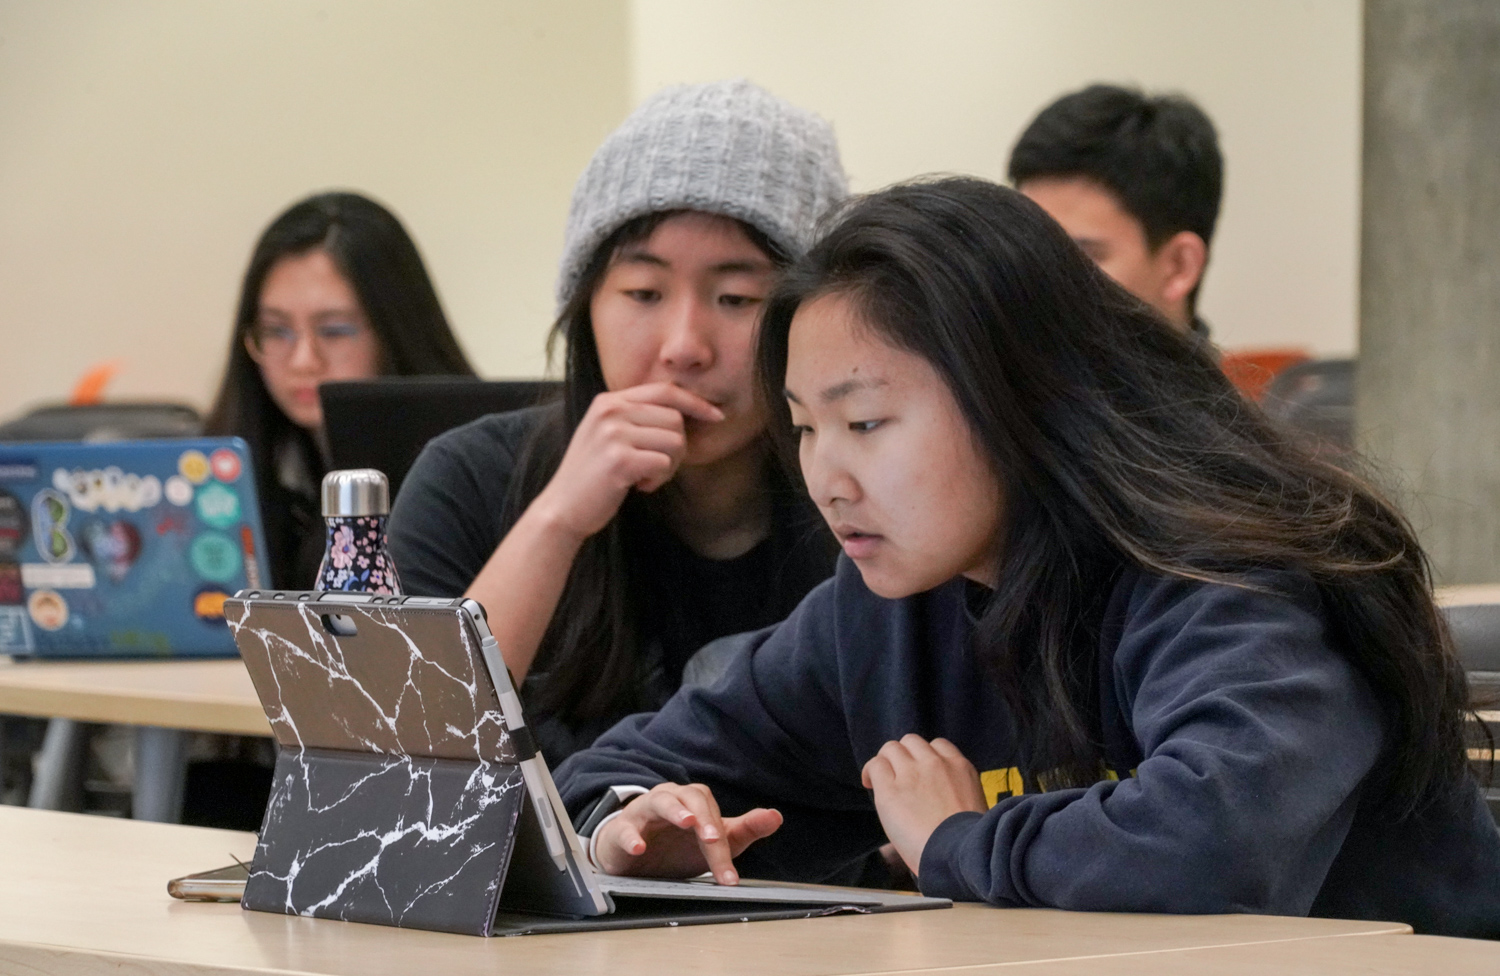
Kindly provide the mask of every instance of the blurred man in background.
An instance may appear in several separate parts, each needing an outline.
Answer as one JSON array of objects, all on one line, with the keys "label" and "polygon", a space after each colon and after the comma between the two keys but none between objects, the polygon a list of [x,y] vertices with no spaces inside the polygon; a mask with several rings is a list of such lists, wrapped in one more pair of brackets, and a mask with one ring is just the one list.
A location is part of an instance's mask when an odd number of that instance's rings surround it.
[{"label": "blurred man in background", "polygon": [[1041,111],[1022,134],[1010,156],[1008,174],[1015,187],[1042,206],[1104,271],[1138,297],[1159,310],[1175,327],[1207,337],[1207,327],[1196,315],[1196,297],[1205,269],[1222,193],[1223,164],[1213,123],[1195,104],[1180,95],[1150,96],[1134,89],[1098,84],[1062,97]]}]

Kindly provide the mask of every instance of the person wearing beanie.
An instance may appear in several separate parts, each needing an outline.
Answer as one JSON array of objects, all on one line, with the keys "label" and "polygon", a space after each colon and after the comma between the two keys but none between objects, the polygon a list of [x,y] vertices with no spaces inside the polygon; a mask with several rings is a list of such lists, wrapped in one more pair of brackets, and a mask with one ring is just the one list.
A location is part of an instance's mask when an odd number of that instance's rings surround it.
[{"label": "person wearing beanie", "polygon": [[483,604],[507,666],[521,686],[531,727],[549,763],[558,763],[628,714],[657,709],[680,686],[689,661],[704,644],[781,621],[810,589],[832,574],[837,548],[814,508],[773,457],[765,431],[769,414],[753,384],[754,348],[761,308],[781,268],[810,248],[818,219],[848,193],[830,124],[744,80],[667,88],[644,102],[600,147],[575,185],[557,283],[558,314],[549,342],[565,342],[564,390],[556,403],[481,419],[430,441],[407,477],[390,518],[390,548],[410,594],[470,598]]}]

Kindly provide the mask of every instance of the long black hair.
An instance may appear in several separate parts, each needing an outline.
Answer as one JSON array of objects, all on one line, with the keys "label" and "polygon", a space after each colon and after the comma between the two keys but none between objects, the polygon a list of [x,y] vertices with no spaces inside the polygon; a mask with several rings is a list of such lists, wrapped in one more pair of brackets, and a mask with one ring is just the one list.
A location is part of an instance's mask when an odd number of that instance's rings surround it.
[{"label": "long black hair", "polygon": [[[639,580],[633,579],[629,529],[648,521],[660,522],[653,497],[632,491],[609,524],[585,542],[574,559],[558,604],[540,644],[533,672],[537,679],[528,681],[528,705],[575,722],[595,720],[646,707],[634,701],[640,678]],[[595,397],[607,390],[590,317],[591,299],[620,248],[647,239],[664,221],[684,211],[667,209],[636,218],[619,227],[596,249],[548,336],[549,354],[564,344],[563,390],[560,401],[549,408],[523,448],[505,502],[505,521],[512,524],[556,473],[568,444]],[[766,489],[774,498],[802,500],[766,441]],[[791,257],[755,226],[736,220],[741,232],[779,268],[786,267]],[[832,541],[815,519],[809,519],[809,544],[828,548]]]},{"label": "long black hair", "polygon": [[[274,403],[245,341],[257,320],[264,282],[277,261],[320,250],[326,252],[354,291],[379,343],[381,372],[388,375],[475,374],[453,334],[415,244],[397,218],[383,206],[357,193],[327,192],[300,201],[275,218],[257,240],[241,287],[223,380],[205,422],[206,434],[244,437],[249,447],[261,499],[272,497],[271,487],[276,483],[277,453],[285,444],[299,451],[312,472],[321,474],[322,462],[311,435],[296,424]],[[272,553],[275,562],[287,554]]]},{"label": "long black hair", "polygon": [[1367,483],[1315,458],[1235,391],[1202,345],[1191,341],[1101,273],[1039,207],[1017,192],[977,179],[953,178],[897,186],[855,201],[814,249],[789,270],[766,305],[758,353],[759,383],[774,412],[773,431],[791,431],[783,389],[790,322],[801,303],[834,293],[850,301],[875,335],[928,361],[943,378],[994,468],[1004,498],[997,586],[976,626],[975,649],[1015,710],[1033,768],[1051,771],[1052,783],[1078,786],[1096,781],[1102,760],[1098,712],[1099,596],[1125,564],[1178,577],[1253,587],[1258,567],[1288,570],[1309,576],[1319,591],[1336,647],[1369,682],[1386,716],[1386,753],[1376,794],[1397,814],[1410,812],[1464,776],[1465,678],[1433,602],[1427,561],[1406,519]]}]

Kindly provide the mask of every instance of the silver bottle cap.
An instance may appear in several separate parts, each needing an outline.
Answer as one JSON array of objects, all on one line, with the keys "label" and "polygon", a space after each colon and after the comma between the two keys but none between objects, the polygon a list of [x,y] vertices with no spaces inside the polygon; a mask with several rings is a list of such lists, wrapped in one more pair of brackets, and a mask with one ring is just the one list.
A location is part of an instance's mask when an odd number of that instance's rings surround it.
[{"label": "silver bottle cap", "polygon": [[329,471],[322,480],[322,511],[324,517],[386,516],[390,511],[389,488],[386,476],[379,470],[367,468]]}]

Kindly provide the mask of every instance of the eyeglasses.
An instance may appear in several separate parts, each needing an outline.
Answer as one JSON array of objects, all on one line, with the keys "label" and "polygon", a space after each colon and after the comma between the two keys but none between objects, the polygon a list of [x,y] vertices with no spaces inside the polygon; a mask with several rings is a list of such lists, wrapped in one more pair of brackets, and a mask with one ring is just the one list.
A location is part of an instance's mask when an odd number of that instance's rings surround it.
[{"label": "eyeglasses", "polygon": [[[350,321],[330,321],[314,326],[309,337],[315,350],[323,361],[335,361],[358,353],[372,337],[371,329],[362,323]],[[278,323],[256,322],[249,327],[246,334],[247,347],[257,359],[280,362],[289,360],[306,333],[289,325]]]}]

